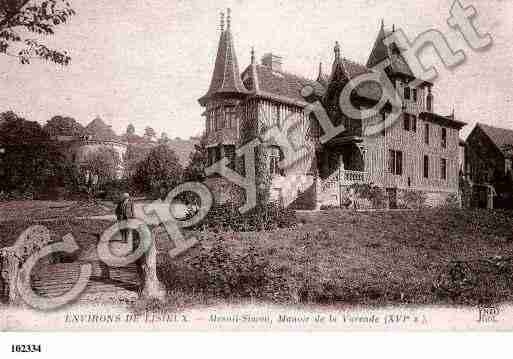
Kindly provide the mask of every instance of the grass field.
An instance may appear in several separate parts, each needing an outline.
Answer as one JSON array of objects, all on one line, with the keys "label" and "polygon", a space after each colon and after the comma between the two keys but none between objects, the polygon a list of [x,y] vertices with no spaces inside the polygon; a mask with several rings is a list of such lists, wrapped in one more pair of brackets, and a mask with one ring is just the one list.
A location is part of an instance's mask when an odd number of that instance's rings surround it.
[{"label": "grass field", "polygon": [[256,233],[229,233],[204,236],[201,247],[178,262],[162,258],[161,277],[172,292],[170,302],[188,304],[248,299],[287,303],[338,305],[351,304],[374,305],[405,304],[470,304],[511,301],[513,296],[512,267],[507,265],[497,271],[472,263],[474,286],[466,285],[467,278],[457,279],[456,284],[466,290],[447,293],[434,288],[436,283],[447,274],[449,262],[456,260],[471,261],[498,256],[505,258],[513,258],[513,214],[506,212],[439,210],[360,213],[333,210],[299,214],[302,224],[296,229]]},{"label": "grass field", "polygon": [[41,220],[56,219],[64,217],[98,216],[108,214],[112,214],[113,210],[113,205],[109,203],[84,202],[72,201],[10,201],[8,202],[0,202],[0,221],[19,220]]},{"label": "grass field", "polygon": [[[471,304],[497,302],[511,302],[513,298],[513,268],[505,259],[513,258],[513,212],[477,210],[468,211],[456,210],[393,211],[387,212],[358,212],[331,210],[327,211],[298,213],[299,223],[296,228],[262,232],[197,233],[202,238],[198,246],[178,259],[169,259],[165,253],[159,253],[158,273],[169,292],[168,308],[252,300],[286,304],[343,305],[351,304],[374,305],[403,304]],[[50,228],[56,237],[71,231],[79,244],[94,239],[93,232],[100,232],[109,226],[109,222],[66,218],[42,223]],[[453,260],[469,261],[472,272],[470,286],[465,275],[455,283],[465,290],[446,292],[436,289],[436,285],[448,272],[449,265]],[[15,210],[11,209],[11,220],[0,222],[0,246],[10,245],[20,233],[34,221],[16,219]],[[477,260],[492,258],[498,256],[504,260],[500,267],[483,267]]]}]

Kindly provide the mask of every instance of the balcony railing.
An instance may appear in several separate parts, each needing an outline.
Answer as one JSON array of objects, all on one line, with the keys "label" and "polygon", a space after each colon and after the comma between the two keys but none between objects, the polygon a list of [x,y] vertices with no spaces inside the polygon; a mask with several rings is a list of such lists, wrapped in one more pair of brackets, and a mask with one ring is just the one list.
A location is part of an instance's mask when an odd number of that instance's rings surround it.
[{"label": "balcony railing", "polygon": [[368,177],[367,172],[346,170],[340,172],[342,173],[337,172],[326,179],[322,183],[321,188],[323,192],[330,189],[335,188],[339,185],[344,185],[342,186],[350,185],[356,183],[363,183],[367,182]]}]

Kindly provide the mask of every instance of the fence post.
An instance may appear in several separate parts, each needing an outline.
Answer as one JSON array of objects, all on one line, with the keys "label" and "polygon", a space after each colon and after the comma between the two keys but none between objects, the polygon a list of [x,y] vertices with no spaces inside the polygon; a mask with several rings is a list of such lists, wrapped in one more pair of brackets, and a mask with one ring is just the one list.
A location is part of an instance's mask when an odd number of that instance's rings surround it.
[{"label": "fence post", "polygon": [[156,299],[160,301],[164,300],[166,296],[166,291],[163,285],[158,278],[157,273],[157,253],[156,236],[153,236],[154,239],[149,249],[146,254],[142,257],[140,265],[142,270],[143,278],[143,283],[141,293],[141,297],[147,299]]},{"label": "fence post", "polygon": [[19,295],[17,289],[17,282],[18,274],[20,266],[20,261],[17,255],[16,251],[14,247],[5,247],[0,250],[0,263],[1,269],[0,274],[2,278],[4,291],[4,296],[8,304],[17,304],[19,301]]}]

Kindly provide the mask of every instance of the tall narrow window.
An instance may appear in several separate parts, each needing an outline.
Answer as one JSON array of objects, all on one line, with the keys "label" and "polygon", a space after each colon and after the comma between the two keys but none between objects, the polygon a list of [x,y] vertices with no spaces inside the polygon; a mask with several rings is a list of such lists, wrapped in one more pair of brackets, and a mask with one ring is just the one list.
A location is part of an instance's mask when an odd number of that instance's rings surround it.
[{"label": "tall narrow window", "polygon": [[223,108],[217,108],[215,111],[215,131],[222,130],[220,129],[224,128],[224,113],[222,109]]},{"label": "tall narrow window", "polygon": [[424,127],[425,127],[424,136],[424,140],[426,144],[429,144],[430,137],[430,133],[429,133],[430,131],[429,124],[426,123]]},{"label": "tall narrow window", "polygon": [[441,146],[444,148],[448,147],[447,146],[447,132],[446,128],[441,128]]},{"label": "tall narrow window", "polygon": [[413,90],[412,88],[412,93],[413,101],[415,101],[416,103],[417,99],[417,90],[415,87]]},{"label": "tall narrow window", "polygon": [[228,106],[226,107],[225,108],[225,124],[226,128],[236,128],[237,124],[236,125],[237,116],[235,106]]},{"label": "tall narrow window", "polygon": [[440,175],[442,180],[446,180],[447,178],[447,161],[445,158],[441,158],[440,165]]},{"label": "tall narrow window", "polygon": [[210,166],[215,163],[215,148],[213,147],[209,147],[208,149],[207,147],[208,161],[208,165]]},{"label": "tall narrow window", "polygon": [[229,168],[234,169],[235,169],[235,157],[236,159],[235,152],[235,146],[233,145],[225,145],[224,149],[225,151],[225,157],[230,161],[228,165]]},{"label": "tall narrow window", "polygon": [[414,132],[418,131],[417,130],[417,117],[415,115],[411,115],[410,119],[411,125],[411,130]]},{"label": "tall narrow window", "polygon": [[395,175],[402,175],[403,171],[403,154],[401,151],[389,150],[389,172]]},{"label": "tall narrow window", "polygon": [[403,173],[403,153],[400,151],[396,151],[396,175],[402,175]]},{"label": "tall narrow window", "polygon": [[214,159],[214,163],[220,161],[221,159],[221,148],[222,147],[218,146],[214,148],[214,152],[215,154]]},{"label": "tall narrow window", "polygon": [[278,174],[283,175],[283,170],[279,167],[279,163],[281,159],[281,152],[279,147],[278,146],[274,146],[269,149],[270,168],[270,172],[272,176]]},{"label": "tall narrow window", "polygon": [[425,178],[429,178],[429,158],[426,154],[423,159],[423,177]]},{"label": "tall narrow window", "polygon": [[404,98],[405,100],[409,100],[410,98],[410,89],[407,85],[405,88],[404,86]]},{"label": "tall narrow window", "polygon": [[403,126],[404,130],[409,131],[410,129],[410,115],[405,113],[403,116]]}]

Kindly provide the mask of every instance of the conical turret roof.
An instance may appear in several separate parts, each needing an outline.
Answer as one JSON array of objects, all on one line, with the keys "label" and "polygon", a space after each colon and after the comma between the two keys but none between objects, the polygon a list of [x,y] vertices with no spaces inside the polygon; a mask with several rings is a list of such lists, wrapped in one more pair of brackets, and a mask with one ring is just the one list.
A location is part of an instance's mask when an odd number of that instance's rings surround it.
[{"label": "conical turret roof", "polygon": [[205,95],[199,99],[200,104],[204,105],[208,99],[217,94],[224,93],[236,93],[245,94],[249,93],[242,83],[236,54],[233,42],[233,38],[230,27],[230,17],[228,17],[227,27],[224,31],[224,23],[221,24],[222,31],[220,37],[214,70],[209,89]]}]

